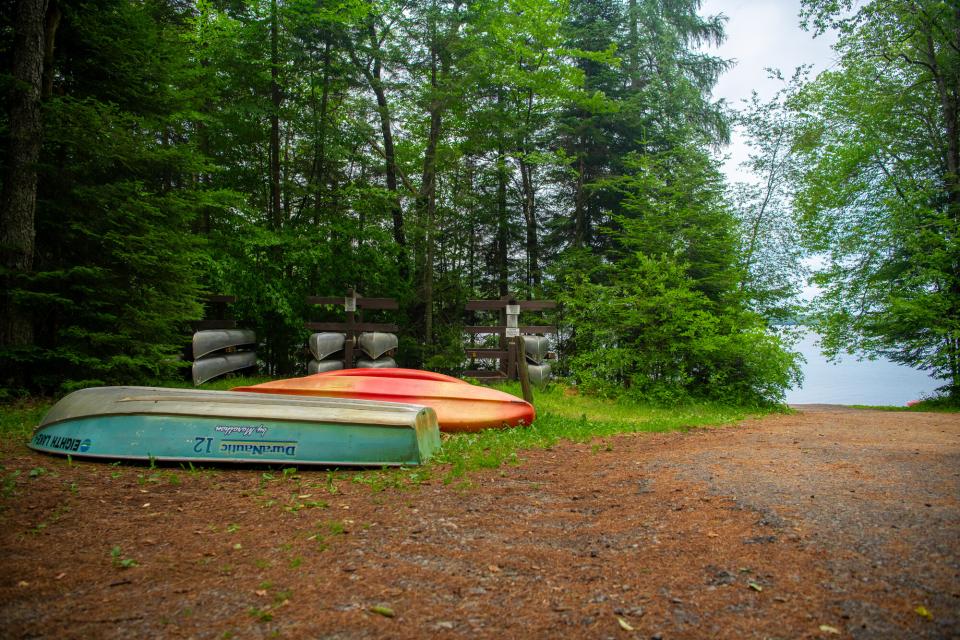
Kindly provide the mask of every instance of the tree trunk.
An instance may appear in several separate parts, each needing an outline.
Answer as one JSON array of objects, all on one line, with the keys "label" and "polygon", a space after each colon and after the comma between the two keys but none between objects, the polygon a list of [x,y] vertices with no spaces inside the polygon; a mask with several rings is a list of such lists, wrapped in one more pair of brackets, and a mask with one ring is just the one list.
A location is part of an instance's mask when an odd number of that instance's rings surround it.
[{"label": "tree trunk", "polygon": [[581,150],[579,156],[575,189],[574,226],[574,244],[575,248],[582,248],[588,245],[589,225],[587,206],[587,196],[585,188],[585,182],[586,164],[585,160],[586,150]]},{"label": "tree trunk", "polygon": [[270,28],[271,48],[271,96],[272,108],[270,117],[271,129],[269,148],[270,194],[271,221],[274,229],[280,229],[282,222],[280,164],[280,143],[279,118],[282,96],[278,80],[279,72],[279,33],[277,0],[271,0],[271,24]]},{"label": "tree trunk", "polygon": [[19,0],[16,4],[14,20],[13,81],[9,97],[9,119],[10,135],[2,193],[0,199],[0,264],[11,273],[5,280],[0,302],[0,346],[25,346],[33,344],[33,329],[30,313],[12,300],[11,294],[20,276],[27,275],[33,270],[36,231],[35,224],[37,185],[37,167],[42,141],[42,126],[40,104],[45,54],[45,36],[48,0]]},{"label": "tree trunk", "polygon": [[628,36],[627,69],[631,88],[636,89],[640,88],[639,64],[638,12],[637,5],[637,0],[629,0],[628,5]]},{"label": "tree trunk", "polygon": [[435,38],[431,45],[431,77],[430,128],[424,158],[420,192],[418,196],[418,208],[421,212],[425,238],[424,254],[421,277],[422,302],[424,307],[424,344],[432,344],[433,316],[433,233],[436,197],[436,153],[440,136],[443,104],[438,95],[438,76],[436,44]]},{"label": "tree trunk", "polygon": [[385,176],[388,190],[392,193],[392,200],[390,204],[394,240],[401,250],[401,274],[404,278],[408,273],[405,250],[407,243],[403,214],[398,191],[398,169],[396,164],[395,147],[392,132],[392,118],[382,79],[382,53],[373,16],[367,21],[367,34],[371,50],[372,68],[362,64],[352,49],[350,53],[352,62],[361,70],[376,98],[385,160]]},{"label": "tree trunk", "polygon": [[539,264],[539,252],[538,229],[535,207],[535,195],[532,172],[532,166],[526,161],[525,157],[520,157],[519,162],[523,195],[523,203],[522,207],[526,226],[527,281],[528,290],[532,296],[539,288],[542,280]]},{"label": "tree trunk", "polygon": [[[507,206],[507,171],[504,144],[501,132],[497,150],[497,206],[496,265],[499,293],[501,297],[507,295],[509,290],[508,252],[509,234],[509,222]],[[502,106],[503,99],[502,92],[498,92],[497,101],[502,113]]]},{"label": "tree trunk", "polygon": [[315,189],[313,213],[313,226],[319,226],[322,209],[325,201],[324,192],[327,182],[326,138],[327,132],[327,116],[329,108],[329,91],[330,87],[331,45],[329,39],[325,35],[323,62],[322,95],[318,114],[315,104],[314,109],[315,118],[319,121],[315,124],[316,152],[313,172],[315,183]]},{"label": "tree trunk", "polygon": [[53,67],[54,55],[55,35],[58,29],[62,15],[58,5],[57,0],[50,0],[49,6],[46,13],[44,41],[44,54],[42,88],[41,98],[46,99],[52,96],[53,90],[53,81],[54,71]]}]

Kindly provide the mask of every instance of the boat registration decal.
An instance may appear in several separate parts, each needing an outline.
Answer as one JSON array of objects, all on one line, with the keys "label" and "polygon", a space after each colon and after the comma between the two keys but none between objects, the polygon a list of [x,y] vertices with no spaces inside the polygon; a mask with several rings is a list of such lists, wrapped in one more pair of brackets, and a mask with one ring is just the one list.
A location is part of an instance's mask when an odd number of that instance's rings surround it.
[{"label": "boat registration decal", "polygon": [[55,436],[51,434],[38,434],[34,436],[32,444],[38,447],[47,447],[70,452],[85,452],[89,450],[92,444],[90,439],[86,438],[76,438],[61,436]]},{"label": "boat registration decal", "polygon": [[235,434],[249,437],[255,434],[262,437],[267,434],[269,428],[262,424],[258,425],[216,425],[215,431],[229,436]]},{"label": "boat registration decal", "polygon": [[256,455],[257,456],[269,454],[279,454],[287,456],[295,456],[298,443],[298,441],[253,441],[231,440],[224,440],[220,442],[219,453]]}]

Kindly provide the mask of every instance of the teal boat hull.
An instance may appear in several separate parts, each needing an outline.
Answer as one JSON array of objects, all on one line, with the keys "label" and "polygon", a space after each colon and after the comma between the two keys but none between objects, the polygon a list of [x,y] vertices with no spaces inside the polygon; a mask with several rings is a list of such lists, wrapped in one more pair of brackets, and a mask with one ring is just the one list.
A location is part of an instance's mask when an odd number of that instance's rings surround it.
[{"label": "teal boat hull", "polygon": [[89,458],[201,463],[255,463],[297,466],[405,466],[422,464],[441,446],[435,412],[430,408],[392,403],[305,398],[282,398],[280,402],[263,402],[264,394],[122,387],[81,390],[61,400],[36,429],[29,447],[46,453]]}]

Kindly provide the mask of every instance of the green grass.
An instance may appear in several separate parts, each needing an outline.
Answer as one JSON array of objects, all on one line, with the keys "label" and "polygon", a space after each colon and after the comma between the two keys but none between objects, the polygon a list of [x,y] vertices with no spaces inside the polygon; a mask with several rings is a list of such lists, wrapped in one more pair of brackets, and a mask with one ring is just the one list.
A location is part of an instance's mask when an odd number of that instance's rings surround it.
[{"label": "green grass", "polygon": [[[647,432],[664,432],[734,423],[752,414],[768,413],[772,410],[750,409],[712,403],[690,403],[667,407],[622,400],[615,400],[573,395],[564,387],[554,385],[534,393],[537,418],[532,426],[512,429],[492,429],[473,434],[458,434],[444,437],[442,449],[434,458],[433,463],[451,465],[444,481],[449,482],[473,470],[519,462],[519,453],[524,450],[550,447],[562,441],[583,442],[624,433]],[[519,385],[506,385],[500,389],[519,396]]]},{"label": "green grass", "polygon": [[[0,438],[14,438],[29,439],[34,428],[54,403],[56,399],[39,397],[35,398],[18,399],[12,402],[0,404]],[[216,379],[197,388],[209,390],[228,390],[238,386],[246,386],[269,381],[269,377],[244,377],[239,376]],[[167,381],[159,386],[174,388],[193,388],[192,382],[186,380]]]},{"label": "green grass", "polygon": [[[763,414],[775,410],[738,407],[714,403],[688,403],[671,406],[660,406],[625,400],[604,399],[579,395],[560,385],[552,385],[546,389],[535,391],[536,421],[532,426],[509,429],[492,429],[473,434],[443,435],[443,447],[431,463],[421,468],[349,472],[345,477],[370,486],[372,490],[401,489],[421,484],[439,475],[447,484],[474,470],[519,463],[521,451],[548,448],[562,441],[584,442],[623,433],[675,431],[733,423],[751,415]],[[52,404],[52,400],[38,399],[0,406],[0,437],[28,440],[34,427]],[[206,389],[225,389],[263,382],[268,378],[233,377],[214,381],[200,387]],[[500,386],[503,391],[521,396],[519,384]],[[172,387],[190,387],[189,381],[168,383]],[[328,490],[335,492],[331,474],[327,472]],[[604,442],[596,448],[608,449],[612,444]]]},{"label": "green grass", "polygon": [[19,400],[13,403],[0,405],[0,437],[7,439],[29,439],[34,428],[53,404],[53,399],[29,399],[27,400]]},{"label": "green grass", "polygon": [[934,398],[921,401],[913,406],[885,405],[850,405],[854,408],[895,412],[924,412],[955,413],[960,412],[960,404],[947,398]]}]

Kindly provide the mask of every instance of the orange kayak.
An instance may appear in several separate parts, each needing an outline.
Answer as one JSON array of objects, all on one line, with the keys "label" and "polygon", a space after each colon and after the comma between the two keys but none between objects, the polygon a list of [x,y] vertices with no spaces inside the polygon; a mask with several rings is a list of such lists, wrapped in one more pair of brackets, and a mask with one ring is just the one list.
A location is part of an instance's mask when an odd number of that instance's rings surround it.
[{"label": "orange kayak", "polygon": [[441,432],[474,432],[490,428],[500,428],[531,424],[535,417],[535,411],[532,405],[512,395],[493,389],[474,385],[428,372],[398,369],[365,370],[361,373],[347,370],[274,381],[256,385],[235,388],[234,391],[347,398],[405,403],[432,407],[436,412]]},{"label": "orange kayak", "polygon": [[378,369],[370,368],[356,368],[352,369],[333,370],[328,372],[324,372],[314,375],[331,376],[357,376],[387,378],[400,378],[430,380],[445,382],[451,382],[463,384],[470,384],[465,381],[451,376],[430,371],[410,369],[406,368],[382,368]]}]

